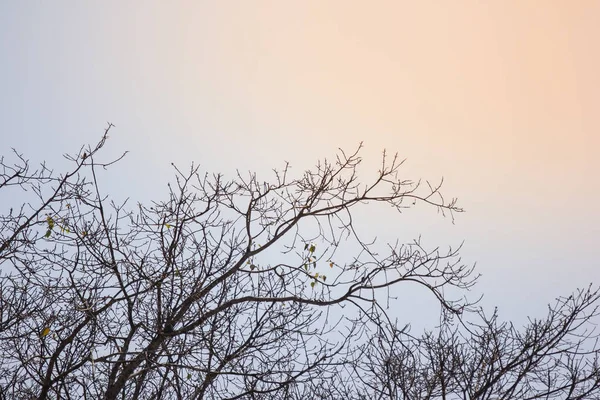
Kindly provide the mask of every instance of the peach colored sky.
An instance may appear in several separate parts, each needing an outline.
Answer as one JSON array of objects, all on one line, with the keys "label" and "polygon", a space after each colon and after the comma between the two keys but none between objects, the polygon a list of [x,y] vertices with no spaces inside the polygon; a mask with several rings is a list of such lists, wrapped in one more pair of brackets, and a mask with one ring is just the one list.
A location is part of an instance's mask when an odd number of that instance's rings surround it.
[{"label": "peach colored sky", "polygon": [[[468,1],[442,2],[421,1],[359,2],[338,1],[158,2],[38,2],[35,6],[17,2],[0,3],[0,48],[2,52],[0,109],[2,150],[14,145],[34,157],[57,159],[64,152],[95,139],[107,120],[117,125],[110,151],[133,150],[118,177],[138,182],[130,189],[142,196],[160,191],[155,185],[170,178],[169,161],[183,165],[195,160],[211,171],[246,169],[265,171],[287,159],[300,170],[341,147],[349,149],[364,141],[367,164],[374,166],[383,147],[408,159],[406,170],[411,177],[446,178],[446,194],[459,197],[467,211],[453,226],[446,220],[407,214],[400,227],[403,236],[423,233],[438,244],[465,242],[464,259],[477,262],[484,276],[481,285],[491,304],[505,304],[509,315],[533,300],[539,305],[598,278],[600,212],[594,203],[600,192],[598,152],[600,120],[600,2]],[[399,228],[383,229],[392,236]]]}]

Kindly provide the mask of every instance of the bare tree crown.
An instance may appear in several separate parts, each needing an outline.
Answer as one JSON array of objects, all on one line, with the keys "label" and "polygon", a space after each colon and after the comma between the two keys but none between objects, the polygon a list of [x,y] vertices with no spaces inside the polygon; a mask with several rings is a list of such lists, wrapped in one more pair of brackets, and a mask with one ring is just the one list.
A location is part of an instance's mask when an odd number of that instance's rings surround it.
[{"label": "bare tree crown", "polygon": [[[584,292],[552,309],[546,321],[533,321],[524,333],[475,312],[474,304],[465,298],[449,299],[447,288],[465,292],[477,281],[473,268],[460,262],[457,250],[426,249],[420,242],[385,244],[363,240],[353,218],[358,207],[385,204],[398,212],[420,202],[450,216],[462,211],[453,199],[445,201],[438,185],[399,179],[400,159],[383,153],[381,166],[373,182],[359,180],[360,148],[351,154],[340,151],[332,161],[323,161],[295,178],[287,165],[273,172],[273,179],[266,183],[250,172],[228,180],[220,174],[201,173],[196,165],[185,171],[175,167],[175,180],[168,188],[166,199],[145,204],[128,202],[116,204],[104,193],[97,172],[104,168],[118,168],[117,160],[102,161],[101,151],[113,125],[109,125],[98,144],[68,157],[74,168],[58,176],[44,165],[35,170],[21,153],[0,159],[0,200],[9,206],[0,215],[0,394],[5,398],[204,399],[333,398],[446,399],[453,393],[471,399],[526,398],[527,387],[551,387],[562,395],[571,381],[573,393],[598,394],[598,363],[583,357],[583,341],[567,341],[568,336],[580,331],[594,313],[585,313],[597,301],[597,292]],[[417,285],[436,298],[445,314],[469,329],[461,331],[447,321],[438,332],[418,339],[395,327],[378,301],[388,288],[406,284]],[[25,202],[13,204],[2,194],[16,191],[31,195]],[[549,366],[571,372],[557,387]],[[483,325],[467,325],[466,315],[482,317]],[[597,356],[594,346],[586,355]]]}]

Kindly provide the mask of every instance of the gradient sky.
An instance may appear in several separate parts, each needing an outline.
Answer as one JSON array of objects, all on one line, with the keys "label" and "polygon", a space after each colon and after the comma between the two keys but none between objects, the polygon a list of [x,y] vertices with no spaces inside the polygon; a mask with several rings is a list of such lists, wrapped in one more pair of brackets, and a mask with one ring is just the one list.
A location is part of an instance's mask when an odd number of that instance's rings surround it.
[{"label": "gradient sky", "polygon": [[246,1],[190,2],[138,1],[0,1],[0,152],[16,147],[34,160],[61,166],[61,155],[97,140],[109,120],[115,125],[106,154],[132,151],[113,174],[106,177],[106,188],[116,195],[145,201],[163,194],[171,175],[170,161],[184,167],[194,160],[208,171],[256,170],[264,175],[287,159],[299,172],[312,166],[318,158],[334,155],[337,148],[354,149],[363,140],[366,166],[374,171],[384,148],[406,158],[406,177],[436,180],[445,177],[445,195],[458,198],[467,212],[457,216],[455,225],[430,210],[414,210],[391,222],[383,211],[373,210],[380,219],[363,220],[364,229],[385,238],[411,238],[421,234],[429,245],[465,244],[462,253],[464,261],[477,264],[482,276],[476,292],[486,293],[485,306],[500,305],[501,317],[518,319],[543,312],[546,302],[592,282],[599,283],[600,229],[598,162],[600,115],[600,1],[456,1],[452,2]]}]

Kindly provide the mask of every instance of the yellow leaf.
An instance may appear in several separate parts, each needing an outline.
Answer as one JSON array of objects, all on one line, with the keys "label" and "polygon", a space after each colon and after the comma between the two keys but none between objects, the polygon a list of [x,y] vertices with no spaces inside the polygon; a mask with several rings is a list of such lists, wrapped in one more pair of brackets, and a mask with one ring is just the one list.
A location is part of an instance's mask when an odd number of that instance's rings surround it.
[{"label": "yellow leaf", "polygon": [[165,223],[166,228],[169,229],[171,228],[171,225],[167,223],[166,225]]},{"label": "yellow leaf", "polygon": [[48,335],[50,332],[50,327],[44,327],[40,335],[40,337],[44,337]]},{"label": "yellow leaf", "polygon": [[319,273],[315,273],[314,277],[317,278],[319,277]]}]

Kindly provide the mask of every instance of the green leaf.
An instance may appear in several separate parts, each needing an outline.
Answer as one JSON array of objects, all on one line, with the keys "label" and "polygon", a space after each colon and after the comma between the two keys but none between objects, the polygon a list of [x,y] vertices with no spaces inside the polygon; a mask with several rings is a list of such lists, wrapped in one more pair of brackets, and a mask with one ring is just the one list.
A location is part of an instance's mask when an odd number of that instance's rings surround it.
[{"label": "green leaf", "polygon": [[307,249],[308,249],[309,245],[307,242],[304,247],[305,252]]},{"label": "green leaf", "polygon": [[310,285],[313,289],[316,283],[315,281],[312,281],[310,284]]},{"label": "green leaf", "polygon": [[255,270],[253,269],[257,268],[257,266],[253,264],[251,264],[250,267],[251,270]]},{"label": "green leaf", "polygon": [[51,231],[49,228],[44,236],[46,238],[50,237],[51,235]]},{"label": "green leaf", "polygon": [[321,277],[324,282],[326,281],[326,277],[327,276],[323,275]]},{"label": "green leaf", "polygon": [[314,253],[315,249],[316,249],[315,245],[311,245],[309,249],[310,252],[313,253]]},{"label": "green leaf", "polygon": [[191,373],[188,373],[187,375],[187,379],[190,380],[192,377]]}]

